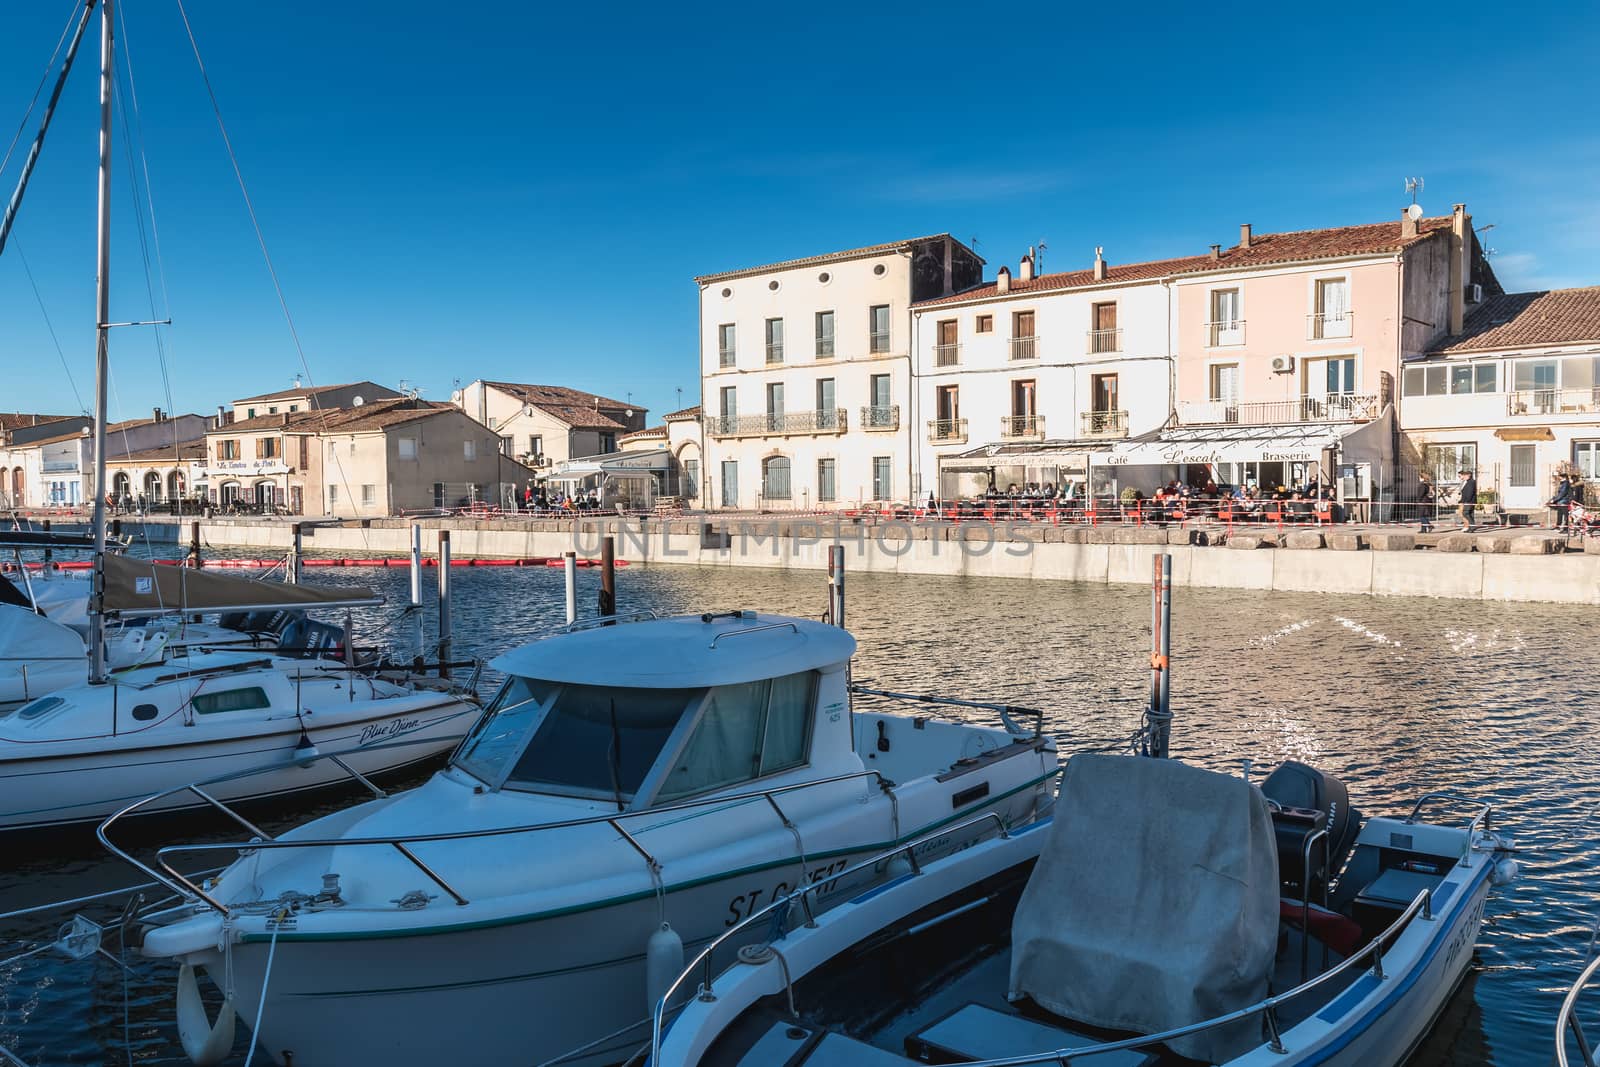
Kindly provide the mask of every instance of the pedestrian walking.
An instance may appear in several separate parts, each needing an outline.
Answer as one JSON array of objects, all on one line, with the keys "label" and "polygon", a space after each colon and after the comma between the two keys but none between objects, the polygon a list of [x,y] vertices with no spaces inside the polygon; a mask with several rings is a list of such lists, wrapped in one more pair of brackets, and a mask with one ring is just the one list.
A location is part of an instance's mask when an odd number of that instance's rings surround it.
[{"label": "pedestrian walking", "polygon": [[1570,476],[1564,472],[1559,475],[1559,483],[1555,493],[1549,504],[1555,513],[1555,530],[1565,530],[1569,529],[1570,506],[1572,502],[1572,486]]},{"label": "pedestrian walking", "polygon": [[1436,490],[1430,477],[1425,473],[1420,476],[1420,481],[1418,493],[1418,506],[1420,511],[1419,532],[1424,533],[1431,532],[1435,510],[1437,497]]},{"label": "pedestrian walking", "polygon": [[1458,496],[1458,509],[1462,524],[1462,532],[1472,532],[1477,501],[1477,484],[1473,470],[1464,470],[1459,472],[1462,480]]}]

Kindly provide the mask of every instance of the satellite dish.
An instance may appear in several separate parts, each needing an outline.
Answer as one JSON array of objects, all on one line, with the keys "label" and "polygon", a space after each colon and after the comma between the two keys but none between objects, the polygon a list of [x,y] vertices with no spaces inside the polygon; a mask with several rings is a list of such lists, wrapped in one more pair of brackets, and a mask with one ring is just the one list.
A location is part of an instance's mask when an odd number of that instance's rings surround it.
[{"label": "satellite dish", "polygon": [[364,397],[360,395],[356,395],[353,399],[353,406],[358,407],[362,406],[365,402]]},{"label": "satellite dish", "polygon": [[1408,218],[1413,221],[1419,220],[1423,215],[1423,208],[1418,204],[1414,202],[1406,208],[1406,213]]},{"label": "satellite dish", "polygon": [[625,410],[625,417],[632,418],[634,413],[633,409],[629,408]]}]

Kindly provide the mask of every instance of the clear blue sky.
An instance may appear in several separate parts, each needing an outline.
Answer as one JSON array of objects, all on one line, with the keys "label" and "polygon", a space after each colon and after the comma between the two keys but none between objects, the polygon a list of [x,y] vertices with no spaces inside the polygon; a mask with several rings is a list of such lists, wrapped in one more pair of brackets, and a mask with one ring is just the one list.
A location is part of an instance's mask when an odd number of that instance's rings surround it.
[{"label": "clear blue sky", "polygon": [[[1600,130],[1594,120],[1600,9],[1592,5],[1335,5],[1322,20],[1299,4],[1225,10],[1194,4],[647,5],[188,0],[191,17],[316,381],[407,379],[431,399],[447,398],[453,378],[488,377],[571,385],[637,401],[659,414],[698,399],[694,275],[938,231],[973,240],[994,269],[1044,238],[1047,270],[1088,265],[1096,244],[1120,262],[1200,252],[1249,221],[1261,232],[1395,218],[1406,202],[1401,179],[1420,173],[1430,215],[1466,201],[1508,290],[1600,283]],[[299,367],[172,0],[122,0],[174,325],[166,336],[173,405],[204,412],[235,396],[288,386]],[[24,253],[84,404],[92,387],[96,39],[86,42],[0,270],[0,408],[67,412],[79,408],[17,251]],[[0,48],[0,149],[10,138],[76,0],[8,4]],[[151,329],[115,332],[113,416],[129,417],[167,403]],[[119,137],[113,319],[150,318],[125,156]],[[0,181],[8,197],[30,129]]]}]

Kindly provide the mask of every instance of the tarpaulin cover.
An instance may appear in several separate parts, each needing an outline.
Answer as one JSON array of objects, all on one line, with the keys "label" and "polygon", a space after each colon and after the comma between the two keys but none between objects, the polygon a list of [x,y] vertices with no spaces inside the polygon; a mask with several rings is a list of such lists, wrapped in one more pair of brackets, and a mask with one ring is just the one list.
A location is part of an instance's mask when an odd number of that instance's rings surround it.
[{"label": "tarpaulin cover", "polygon": [[[1250,1006],[1267,996],[1278,934],[1279,880],[1274,832],[1264,797],[1244,780],[1164,759],[1085,754],[1072,757],[1065,771],[1050,838],[1014,914],[1010,988],[1053,1013],[1093,1026],[1153,1035]],[[1168,1042],[1174,1053],[1209,1063],[1222,1063],[1262,1043],[1259,1016]]]},{"label": "tarpaulin cover", "polygon": [[146,614],[179,611],[226,611],[277,608],[322,608],[373,605],[383,600],[366,587],[332,587],[316,585],[279,583],[134,559],[119,554],[104,557],[105,589],[104,609],[107,613]]},{"label": "tarpaulin cover", "polygon": [[0,661],[33,661],[52,660],[83,661],[86,651],[82,638],[72,629],[37,614],[33,610],[8,604],[0,604]]}]

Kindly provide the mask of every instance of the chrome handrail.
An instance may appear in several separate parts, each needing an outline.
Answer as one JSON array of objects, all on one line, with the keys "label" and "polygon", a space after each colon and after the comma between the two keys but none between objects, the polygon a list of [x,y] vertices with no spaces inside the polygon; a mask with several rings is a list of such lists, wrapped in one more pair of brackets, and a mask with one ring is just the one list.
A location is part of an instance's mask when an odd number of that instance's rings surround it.
[{"label": "chrome handrail", "polygon": [[1570,1028],[1583,1060],[1584,1067],[1595,1067],[1597,1062],[1593,1048],[1581,1026],[1576,1011],[1577,1000],[1586,986],[1593,980],[1600,967],[1600,954],[1587,964],[1565,996],[1557,1016],[1555,1028],[1555,1058],[1557,1067],[1570,1067],[1566,1048],[1565,1031]]},{"label": "chrome handrail", "polygon": [[659,1064],[664,1014],[667,1006],[685,981],[703,966],[705,974],[700,993],[701,999],[712,999],[710,990],[714,980],[711,971],[711,959],[716,950],[728,941],[780,908],[787,909],[798,900],[807,915],[807,926],[815,926],[810,896],[823,885],[836,882],[863,869],[892,861],[898,855],[905,854],[912,867],[912,873],[918,873],[913,849],[927,841],[987,822],[994,822],[1002,839],[1010,837],[1009,828],[998,812],[987,811],[953,826],[942,827],[885,851],[875,854],[824,879],[806,884],[752,913],[707,944],[670,984],[652,1010],[651,1064]]},{"label": "chrome handrail", "polygon": [[565,634],[622,623],[658,620],[662,617],[654,611],[645,609],[634,611],[601,616],[576,621],[569,623],[554,631],[553,634]]},{"label": "chrome handrail", "polygon": [[799,633],[797,624],[792,622],[776,622],[752,627],[723,631],[715,635],[707,647],[715,650],[719,641],[725,638],[741,636],[767,631],[786,628],[797,634]]},{"label": "chrome handrail", "polygon": [[[882,790],[893,798],[893,782],[871,769],[737,794],[711,796],[633,811],[560,821],[462,831],[355,838],[276,840],[252,825],[199,788],[281,769],[282,764],[255,768],[163,791],[130,804],[103,821],[95,832],[107,850],[181,895],[201,901],[225,916],[230,910],[166,861],[169,855],[194,852],[368,846],[382,846],[396,849],[462,906],[470,902],[405,846],[420,843],[512,835],[606,823],[654,865],[654,861],[622,825],[620,821],[695,809],[709,809],[765,799],[771,805],[773,796],[809,788],[865,778],[875,779]],[[163,846],[154,857],[165,875],[128,854],[109,840],[108,829],[118,820],[144,806],[187,791],[196,793],[257,835],[253,840]],[[423,743],[424,739],[404,739],[390,743],[323,753],[298,761],[302,767],[321,759],[338,757],[357,751],[370,752],[401,745]]]}]

